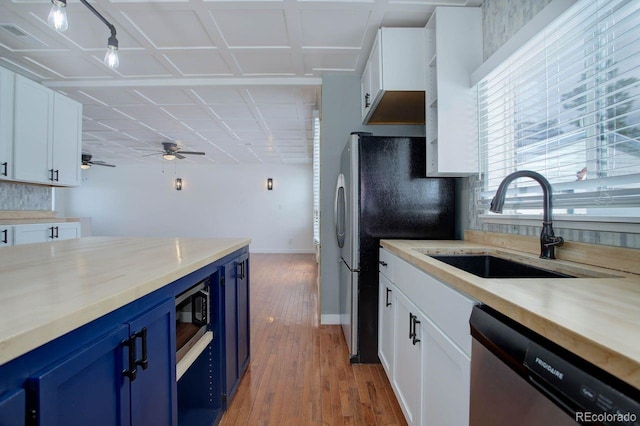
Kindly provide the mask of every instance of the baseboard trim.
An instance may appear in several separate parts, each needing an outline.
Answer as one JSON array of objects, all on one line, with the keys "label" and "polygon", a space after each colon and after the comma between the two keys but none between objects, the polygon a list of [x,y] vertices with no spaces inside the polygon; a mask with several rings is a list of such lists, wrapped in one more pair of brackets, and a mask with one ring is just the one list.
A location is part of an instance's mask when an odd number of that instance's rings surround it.
[{"label": "baseboard trim", "polygon": [[337,325],[341,324],[341,315],[339,314],[322,314],[321,317],[321,325]]}]

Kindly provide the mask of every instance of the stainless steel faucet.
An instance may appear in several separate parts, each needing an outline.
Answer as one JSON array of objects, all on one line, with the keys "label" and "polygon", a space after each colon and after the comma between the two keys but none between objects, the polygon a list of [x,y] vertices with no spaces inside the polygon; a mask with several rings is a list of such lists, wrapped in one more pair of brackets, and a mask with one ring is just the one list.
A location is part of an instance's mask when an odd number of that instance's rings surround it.
[{"label": "stainless steel faucet", "polygon": [[555,237],[552,225],[552,190],[551,186],[546,178],[537,172],[526,170],[514,172],[505,177],[500,184],[494,197],[491,202],[490,211],[496,213],[502,213],[507,187],[514,180],[521,177],[528,177],[535,180],[541,185],[543,192],[543,222],[540,237],[541,251],[540,258],[549,259],[555,259],[555,247],[562,245],[564,241],[562,237]]}]

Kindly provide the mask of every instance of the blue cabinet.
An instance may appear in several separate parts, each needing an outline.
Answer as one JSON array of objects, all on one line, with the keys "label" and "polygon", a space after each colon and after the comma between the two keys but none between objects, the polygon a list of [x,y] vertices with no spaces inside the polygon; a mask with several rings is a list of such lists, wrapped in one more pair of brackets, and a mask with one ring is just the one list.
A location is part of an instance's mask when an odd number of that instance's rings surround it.
[{"label": "blue cabinet", "polygon": [[25,426],[25,404],[26,398],[24,389],[18,389],[16,390],[6,392],[0,396],[0,424],[3,426]]},{"label": "blue cabinet", "polygon": [[150,310],[114,328],[109,332],[91,343],[80,348],[62,362],[45,369],[28,380],[29,400],[34,402],[28,406],[32,424],[44,426],[127,425],[135,426],[150,425],[175,425],[177,421],[176,410],[171,402],[175,387],[175,363],[174,339],[171,325],[174,320],[174,299],[168,299]]},{"label": "blue cabinet", "polygon": [[225,396],[227,401],[231,400],[236,390],[240,380],[248,365],[250,357],[250,320],[249,297],[249,253],[244,254],[224,265],[224,279],[222,288],[224,303],[224,328],[225,382]]},{"label": "blue cabinet", "polygon": [[221,259],[216,267],[216,271],[210,275],[210,330],[213,334],[213,339],[206,350],[194,362],[178,381],[178,403],[179,415],[178,422],[179,426],[209,426],[218,424],[226,407],[235,393],[240,380],[248,365],[250,356],[249,303],[249,259],[248,246]]},{"label": "blue cabinet", "polygon": [[129,389],[121,373],[124,368],[122,342],[129,338],[128,326],[122,325],[78,352],[63,362],[37,374],[28,381],[29,394],[33,396],[33,404],[30,408],[30,423],[44,426],[83,425],[91,423],[109,425],[130,425],[129,406]]},{"label": "blue cabinet", "polygon": [[[0,366],[0,426],[28,425],[53,426],[82,426],[90,424],[96,426],[210,426],[219,422],[228,400],[233,394],[249,362],[249,247],[244,247],[110,313],[92,321],[9,362]],[[206,278],[210,278],[210,329],[214,338],[177,383],[176,377],[176,353],[175,296]]]}]

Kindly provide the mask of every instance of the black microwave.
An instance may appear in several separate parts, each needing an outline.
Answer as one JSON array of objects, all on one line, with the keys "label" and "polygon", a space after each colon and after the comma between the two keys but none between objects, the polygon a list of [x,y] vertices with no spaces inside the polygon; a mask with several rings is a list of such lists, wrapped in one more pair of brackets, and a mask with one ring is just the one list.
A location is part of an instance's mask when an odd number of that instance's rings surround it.
[{"label": "black microwave", "polygon": [[209,279],[207,278],[177,296],[175,301],[176,307],[176,361],[180,360],[206,332],[209,327]]}]

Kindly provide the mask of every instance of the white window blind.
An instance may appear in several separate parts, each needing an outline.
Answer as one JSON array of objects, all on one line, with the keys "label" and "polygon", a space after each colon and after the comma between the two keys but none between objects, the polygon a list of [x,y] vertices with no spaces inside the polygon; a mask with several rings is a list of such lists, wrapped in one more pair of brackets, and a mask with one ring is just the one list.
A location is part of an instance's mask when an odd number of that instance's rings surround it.
[{"label": "white window blind", "polygon": [[[640,217],[640,2],[632,0],[584,0],[578,2],[477,84],[479,113],[480,185],[476,200],[480,209],[486,209],[498,186],[505,176],[516,170],[534,170],[545,176],[553,186],[554,214]],[[520,214],[539,213],[543,209],[540,186],[530,179],[522,178],[511,183],[504,212]]]},{"label": "white window blind", "polygon": [[314,110],[313,125],[313,232],[314,244],[320,244],[320,125],[319,112]]}]

